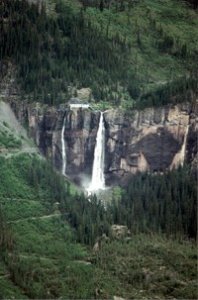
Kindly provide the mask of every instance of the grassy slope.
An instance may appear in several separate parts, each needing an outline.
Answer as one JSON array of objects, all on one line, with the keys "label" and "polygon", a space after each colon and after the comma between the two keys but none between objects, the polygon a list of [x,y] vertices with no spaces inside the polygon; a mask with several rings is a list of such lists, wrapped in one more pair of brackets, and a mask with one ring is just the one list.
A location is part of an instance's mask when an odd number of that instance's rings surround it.
[{"label": "grassy slope", "polygon": [[[198,19],[197,12],[189,8],[185,4],[180,1],[174,0],[144,0],[138,2],[132,7],[130,11],[116,12],[113,8],[109,10],[106,9],[102,12],[98,9],[90,7],[86,9],[85,16],[91,23],[104,37],[110,40],[116,36],[130,43],[131,47],[130,53],[125,62],[125,66],[126,72],[134,74],[137,81],[137,84],[140,89],[140,94],[154,91],[168,83],[184,76],[189,76],[194,64],[198,51]],[[119,96],[122,96],[122,105],[126,105],[129,95],[121,87]],[[65,2],[72,6],[76,13],[80,7],[78,1],[74,1],[67,0]],[[167,46],[167,40],[171,40],[171,46]],[[107,26],[108,28],[108,38],[107,37]],[[133,77],[130,79],[133,81]]]},{"label": "grassy slope", "polygon": [[27,134],[23,127],[20,125],[15,116],[9,105],[0,99],[0,153],[2,154],[6,157],[8,157],[12,155],[23,153],[38,153],[38,151],[33,143],[33,141],[28,139]]},{"label": "grassy slope", "polygon": [[[108,22],[110,22],[109,29],[109,37],[118,35],[124,39],[126,38],[132,45],[130,61],[131,67],[136,69],[138,75],[142,78],[145,88],[149,89],[152,84],[161,84],[171,79],[185,74],[188,70],[190,59],[179,58],[175,55],[177,50],[177,46],[186,44],[189,55],[194,54],[198,49],[198,33],[196,29],[198,26],[198,18],[196,12],[188,8],[179,1],[169,0],[164,1],[154,0],[145,0],[141,1],[131,9],[130,13],[124,12],[114,12],[106,10],[103,13],[96,9],[92,8],[87,9],[87,18],[91,19],[94,25],[100,30],[102,25],[105,33]],[[161,38],[162,40],[164,34],[173,38],[175,42],[175,47],[171,50],[160,51],[157,46]],[[140,35],[141,45],[137,44],[137,34],[138,30]],[[162,34],[158,31],[163,30]]]},{"label": "grassy slope", "polygon": [[[78,260],[86,259],[87,251],[83,246],[76,244],[73,232],[69,225],[62,220],[58,205],[52,198],[50,188],[46,183],[41,181],[37,184],[32,184],[28,174],[35,171],[31,167],[35,162],[35,158],[38,163],[42,159],[34,153],[30,154],[29,148],[25,148],[23,153],[19,154],[21,150],[15,141],[20,141],[22,146],[31,144],[24,131],[17,122],[9,108],[5,103],[0,102],[0,127],[2,135],[0,135],[0,144],[2,152],[0,156],[0,208],[3,213],[0,217],[5,220],[14,240],[14,249],[8,253],[8,258],[6,262],[2,256],[2,249],[0,249],[0,299],[15,298],[20,299],[29,297],[30,298],[55,297],[59,294],[60,290],[69,298],[70,292],[70,280],[75,280],[79,277],[85,278],[85,284],[82,279],[83,288],[79,283],[79,290],[85,289],[84,296],[86,299],[86,284],[89,285],[87,267],[82,263],[78,263]],[[25,140],[21,139],[21,134],[25,136]],[[64,283],[64,292],[62,291],[63,281]],[[80,297],[79,291],[75,294]],[[43,279],[43,282],[37,282]]]},{"label": "grassy slope", "polygon": [[[192,243],[172,241],[162,237],[142,235],[132,236],[131,242],[115,241],[108,244],[103,244],[99,253],[94,253],[88,248],[75,242],[75,236],[70,226],[61,218],[58,205],[48,200],[50,196],[50,188],[43,183],[36,187],[31,185],[26,174],[33,156],[23,154],[20,156],[14,157],[1,161],[0,178],[0,204],[15,241],[13,251],[10,251],[9,256],[11,264],[8,268],[2,260],[0,264],[0,298],[56,298],[61,296],[65,298],[82,298],[86,299],[95,297],[104,299],[111,298],[115,295],[130,298],[164,298],[173,297],[183,299],[196,298],[196,266],[197,260],[196,247]],[[87,263],[91,260],[92,264]]]},{"label": "grassy slope", "polygon": [[[193,89],[195,94],[198,85],[193,80],[197,78],[197,72],[195,64],[198,52],[198,21],[197,12],[189,7],[181,1],[173,0],[148,0],[134,1],[129,11],[128,7],[123,11],[116,11],[114,4],[110,9],[104,9],[101,13],[100,9],[89,7],[81,13],[82,5],[81,0],[61,0],[65,5],[55,5],[60,1],[50,0],[45,0],[46,4],[47,18],[44,13],[41,18],[36,12],[36,25],[28,9],[23,11],[26,21],[25,31],[18,23],[19,32],[3,31],[7,39],[12,41],[9,46],[14,51],[8,54],[5,46],[3,54],[6,61],[9,56],[19,67],[18,78],[21,85],[33,101],[39,101],[51,104],[56,104],[67,101],[72,95],[76,95],[76,88],[88,87],[92,88],[96,103],[105,107],[109,105],[116,106],[120,105],[125,108],[137,106],[161,105],[171,101],[183,101],[190,100],[189,90]],[[20,11],[12,11],[11,20],[15,14],[20,18]],[[18,33],[24,42],[19,42]],[[30,30],[30,41],[27,34]],[[34,47],[37,42],[39,47]],[[151,99],[148,98],[151,93]],[[83,27],[81,23],[83,19]]]},{"label": "grassy slope", "polygon": [[[87,253],[86,249],[74,242],[74,237],[71,229],[61,218],[58,206],[48,203],[48,196],[49,190],[47,186],[40,187],[36,189],[30,185],[24,174],[24,169],[28,168],[29,162],[32,158],[24,154],[15,158],[8,159],[1,162],[0,179],[1,177],[0,194],[0,201],[4,216],[15,240],[14,250],[10,253],[10,257],[17,255],[18,259],[15,263],[11,263],[11,270],[20,270],[18,274],[23,274],[23,282],[20,276],[12,277],[5,277],[2,275],[13,273],[1,263],[0,289],[2,298],[7,298],[12,295],[17,298],[24,294],[34,298],[51,297],[57,297],[61,291],[65,296],[70,297],[74,291],[74,285],[70,285],[70,281],[83,277],[85,281],[79,279],[79,290],[75,292],[76,297],[80,297],[79,291],[83,290],[82,295],[85,298],[91,295],[86,293],[86,287],[89,283],[87,276],[92,273],[89,267],[75,261],[85,259]],[[70,295],[70,288],[72,291]]]},{"label": "grassy slope", "polygon": [[[114,295],[122,297],[141,299],[146,298],[156,298],[160,299],[173,297],[179,299],[196,299],[197,293],[196,279],[197,275],[197,253],[194,243],[171,241],[159,236],[137,235],[133,236],[129,242],[123,241],[113,241],[108,244],[102,244],[101,250],[95,254],[90,248],[76,242],[74,231],[61,216],[57,200],[52,199],[52,192],[49,185],[44,181],[32,184],[28,175],[34,171],[35,158],[41,159],[34,154],[23,153],[11,156],[0,155],[0,206],[7,224],[11,231],[14,241],[14,248],[10,250],[6,262],[0,254],[0,298],[4,299],[43,298],[57,298],[90,299],[88,298],[111,299]],[[6,123],[0,125],[3,133],[10,129],[11,124]],[[10,151],[9,144],[3,143],[8,155]],[[15,139],[15,134],[11,139]]]},{"label": "grassy slope", "polygon": [[98,264],[102,273],[102,277],[106,278],[106,282],[101,282],[101,297],[108,296],[107,291],[111,283],[112,293],[130,299],[164,299],[173,297],[177,299],[195,299],[197,296],[197,255],[194,247],[187,242],[180,243],[176,241],[167,240],[161,237],[153,235],[149,236],[145,235],[132,236],[131,242],[123,242],[115,241],[108,245],[104,245],[98,257]]}]

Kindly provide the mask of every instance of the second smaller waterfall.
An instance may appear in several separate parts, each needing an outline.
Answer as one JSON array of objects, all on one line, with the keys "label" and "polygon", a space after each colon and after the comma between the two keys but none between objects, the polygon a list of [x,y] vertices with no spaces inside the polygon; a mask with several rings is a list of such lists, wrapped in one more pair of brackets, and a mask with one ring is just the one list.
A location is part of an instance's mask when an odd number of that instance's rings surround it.
[{"label": "second smaller waterfall", "polygon": [[184,140],[181,148],[179,152],[175,155],[170,167],[170,169],[176,168],[181,165],[182,167],[183,165],[185,160],[186,150],[187,139],[189,130],[189,125],[187,125],[186,131],[184,136]]},{"label": "second smaller waterfall", "polygon": [[96,144],[94,153],[94,157],[92,173],[92,178],[91,183],[88,189],[88,192],[96,191],[97,190],[104,189],[105,187],[104,168],[104,162],[105,134],[104,120],[103,116],[103,112],[101,112],[98,130],[96,140]]},{"label": "second smaller waterfall", "polygon": [[63,123],[61,134],[61,140],[62,156],[62,174],[65,175],[66,171],[66,152],[65,141],[64,136],[65,128],[66,118],[64,118]]}]

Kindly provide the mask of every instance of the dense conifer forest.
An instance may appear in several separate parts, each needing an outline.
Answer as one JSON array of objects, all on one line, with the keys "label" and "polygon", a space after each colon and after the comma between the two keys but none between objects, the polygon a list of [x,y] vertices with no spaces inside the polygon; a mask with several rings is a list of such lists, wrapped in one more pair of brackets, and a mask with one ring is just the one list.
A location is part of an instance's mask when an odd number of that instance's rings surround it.
[{"label": "dense conifer forest", "polygon": [[169,172],[163,175],[155,174],[156,175],[142,174],[136,175],[131,178],[125,193],[123,193],[121,202],[114,202],[113,208],[114,222],[119,223],[124,220],[125,220],[127,226],[134,232],[142,231],[145,232],[155,232],[164,233],[169,236],[185,236],[191,238],[196,238],[197,226],[196,214],[197,208],[196,194],[197,192],[197,179],[196,174],[191,171],[188,166],[186,166],[177,170]]},{"label": "dense conifer forest", "polygon": [[[197,172],[193,166],[185,164],[177,169],[160,173],[143,172],[134,174],[122,185],[109,188],[106,195],[102,193],[89,195],[56,170],[52,166],[39,152],[34,143],[28,136],[15,133],[11,125],[0,119],[0,299],[111,299],[116,300],[118,296],[127,299],[197,299]],[[198,92],[197,80],[198,76],[196,62],[198,58],[198,34],[197,1],[159,0],[46,0],[42,2],[21,0],[0,0],[0,84],[3,80],[10,66],[20,94],[16,101],[39,102],[50,105],[57,105],[66,102],[82,88],[91,88],[92,94],[88,100],[92,103],[101,104],[122,108],[131,113],[133,109],[164,105],[168,103],[194,102]],[[119,237],[113,234],[112,225],[123,225],[127,230],[127,234]]]},{"label": "dense conifer forest", "polygon": [[[177,284],[173,282],[172,276],[166,284],[168,273],[159,272],[153,262],[161,259],[169,270],[168,260],[174,269],[183,274],[183,280],[191,279],[188,289],[180,293],[195,298],[196,290],[193,280],[196,280],[196,255],[192,240],[189,246],[188,239],[196,239],[196,191],[197,187],[195,175],[187,166],[160,176],[149,174],[137,174],[132,177],[126,190],[122,190],[114,194],[113,201],[104,207],[103,203],[94,196],[89,200],[81,193],[74,189],[71,183],[66,183],[60,174],[55,173],[51,166],[38,158],[24,155],[9,159],[1,158],[0,178],[1,182],[0,191],[1,217],[0,246],[1,252],[0,265],[2,274],[9,274],[9,281],[0,277],[1,297],[5,295],[19,295],[24,298],[56,298],[62,295],[71,298],[88,298],[94,296],[94,288],[99,284],[107,295],[111,295],[114,284],[124,276],[124,285],[118,288],[119,293],[127,296],[136,295],[132,293],[131,283],[138,292],[140,283],[148,296],[156,295],[149,289],[151,284],[146,281],[144,271],[145,264],[152,268],[155,276],[152,280],[159,280],[158,287],[161,296],[173,295],[179,296],[180,279],[178,274]],[[112,238],[110,228],[112,224],[120,224],[127,225],[132,234],[132,239],[120,241]],[[98,239],[101,244],[101,251],[96,255],[90,250]],[[129,269],[125,266],[125,262],[131,263],[130,257],[133,250],[136,258]],[[180,266],[181,255],[185,255],[185,262]],[[165,258],[169,250],[169,259]],[[123,261],[120,267],[118,260]],[[110,262],[113,254],[114,261]],[[9,188],[12,181],[12,189]],[[172,287],[171,293],[168,287]]]},{"label": "dense conifer forest", "polygon": [[[2,61],[1,74],[6,66],[6,62],[11,61],[16,66],[18,82],[25,94],[29,94],[29,99],[36,99],[47,104],[57,104],[68,100],[71,96],[76,94],[76,88],[91,87],[95,102],[104,101],[116,106],[120,105],[127,108],[166,104],[168,102],[176,102],[193,100],[197,91],[197,69],[194,64],[198,56],[197,33],[196,28],[198,24],[196,11],[189,7],[183,2],[167,0],[165,4],[147,0],[141,1],[68,1],[42,2],[42,7],[26,1],[9,0],[0,2],[1,19],[0,24],[1,37],[0,42],[0,56]],[[167,27],[166,19],[169,23]]]}]

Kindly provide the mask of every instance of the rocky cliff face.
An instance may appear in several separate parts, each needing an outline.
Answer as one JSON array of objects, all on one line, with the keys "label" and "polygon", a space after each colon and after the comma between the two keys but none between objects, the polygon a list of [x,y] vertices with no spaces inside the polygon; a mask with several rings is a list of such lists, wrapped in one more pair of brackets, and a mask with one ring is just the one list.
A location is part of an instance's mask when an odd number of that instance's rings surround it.
[{"label": "rocky cliff face", "polygon": [[[105,175],[107,184],[118,183],[124,182],[131,173],[135,173],[139,171],[144,171],[159,172],[176,167],[184,162],[192,163],[195,159],[197,151],[197,125],[196,121],[197,111],[197,107],[189,104],[183,104],[181,105],[147,109],[140,111],[134,111],[131,117],[119,110],[109,110],[104,113],[106,146],[105,153]],[[82,183],[84,177],[91,177],[92,168],[96,138],[99,121],[99,113],[88,109],[85,110],[81,109],[70,110],[63,105],[59,109],[52,107],[41,107],[38,105],[17,104],[13,101],[12,106],[19,120],[28,124],[30,134],[34,139],[41,151],[46,157],[50,158],[57,169],[61,170],[62,166],[62,154],[61,133],[65,119],[65,125],[64,138],[66,150],[66,174],[78,183]]]},{"label": "rocky cliff face", "polygon": [[16,114],[20,122],[28,124],[29,132],[30,136],[34,139],[42,154],[51,160],[53,164],[58,170],[62,170],[63,161],[61,137],[63,125],[65,123],[64,137],[66,152],[66,175],[79,184],[87,177],[87,181],[91,175],[93,162],[96,137],[100,113],[89,110],[85,110],[79,109],[71,110],[64,105],[57,109],[53,107],[42,107],[38,104],[30,105],[12,102],[12,107]]},{"label": "rocky cliff face", "polygon": [[117,111],[110,111],[105,114],[106,126],[107,127],[106,172],[107,181],[116,181],[125,177],[129,174],[144,171],[159,172],[176,167],[185,162],[191,163],[195,158],[197,151],[196,141],[197,139],[197,128],[196,117],[197,113],[196,108],[188,104],[173,106],[159,108],[152,108],[134,112],[132,117],[128,117]]}]

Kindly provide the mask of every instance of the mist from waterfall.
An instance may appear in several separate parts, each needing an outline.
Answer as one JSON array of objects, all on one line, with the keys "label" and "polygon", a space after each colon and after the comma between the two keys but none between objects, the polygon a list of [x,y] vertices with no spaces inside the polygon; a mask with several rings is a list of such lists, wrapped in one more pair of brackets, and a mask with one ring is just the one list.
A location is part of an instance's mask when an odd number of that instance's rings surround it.
[{"label": "mist from waterfall", "polygon": [[105,138],[105,132],[104,121],[103,112],[101,112],[100,117],[98,130],[96,139],[96,143],[94,153],[94,157],[92,173],[92,179],[90,184],[87,190],[89,194],[93,191],[102,190],[100,189],[105,189],[104,167]]},{"label": "mist from waterfall", "polygon": [[61,140],[62,156],[62,174],[65,175],[66,173],[66,150],[65,143],[64,134],[65,130],[66,118],[64,118],[63,123],[61,134]]}]

